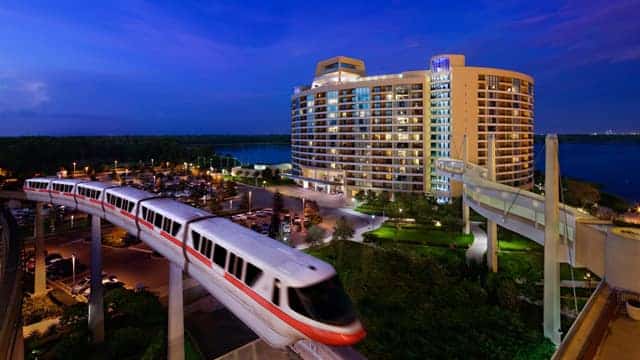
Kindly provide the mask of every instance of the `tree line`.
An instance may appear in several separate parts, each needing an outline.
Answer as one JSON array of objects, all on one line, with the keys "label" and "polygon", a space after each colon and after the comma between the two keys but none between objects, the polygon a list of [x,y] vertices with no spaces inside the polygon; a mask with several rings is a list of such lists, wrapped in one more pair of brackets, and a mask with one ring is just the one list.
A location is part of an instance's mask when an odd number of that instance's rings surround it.
[{"label": "tree line", "polygon": [[[79,166],[90,166],[97,169],[99,165],[113,163],[115,159],[122,164],[128,163],[149,162],[153,157],[158,165],[160,161],[178,162],[195,160],[200,157],[205,158],[211,157],[215,152],[215,146],[230,144],[265,143],[288,143],[289,135],[264,135],[252,136],[230,135],[203,135],[201,136],[105,136],[75,137],[22,137],[0,138],[0,167],[13,172],[14,176],[23,177],[32,176],[38,173],[51,174],[63,167],[69,170],[72,166],[72,162],[77,161]],[[206,160],[205,165],[210,166]]]}]

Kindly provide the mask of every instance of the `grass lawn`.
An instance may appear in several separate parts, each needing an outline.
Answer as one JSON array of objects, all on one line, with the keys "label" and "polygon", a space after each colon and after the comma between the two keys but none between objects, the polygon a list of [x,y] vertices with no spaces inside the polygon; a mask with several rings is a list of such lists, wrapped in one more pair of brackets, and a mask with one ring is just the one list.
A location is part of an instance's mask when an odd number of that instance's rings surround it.
[{"label": "grass lawn", "polygon": [[517,234],[509,231],[504,231],[499,233],[498,240],[499,238],[499,249],[507,251],[530,251],[543,252],[543,247],[535,242]]},{"label": "grass lawn", "polygon": [[355,212],[356,211],[369,215],[382,215],[382,212],[380,208],[367,205],[368,204],[364,203],[355,208]]},{"label": "grass lawn", "polygon": [[466,248],[473,242],[473,235],[467,235],[455,232],[448,232],[434,229],[420,225],[402,225],[399,231],[394,224],[385,223],[382,227],[368,233],[378,238],[382,244],[398,242],[419,245],[437,246],[446,247],[453,245],[460,247]]}]

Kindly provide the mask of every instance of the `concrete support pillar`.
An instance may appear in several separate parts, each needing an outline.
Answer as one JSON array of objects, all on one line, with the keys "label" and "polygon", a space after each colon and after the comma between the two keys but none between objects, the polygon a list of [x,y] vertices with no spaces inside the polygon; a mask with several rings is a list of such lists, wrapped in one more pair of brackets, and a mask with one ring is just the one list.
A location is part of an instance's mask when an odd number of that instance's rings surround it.
[{"label": "concrete support pillar", "polygon": [[184,360],[184,324],[183,301],[183,288],[182,267],[177,264],[170,263],[169,281],[168,318],[168,360]]},{"label": "concrete support pillar", "polygon": [[24,344],[24,337],[22,329],[22,327],[21,326],[17,333],[16,339],[13,350],[12,358],[10,359],[15,360],[23,360],[24,358],[24,351],[25,353]]},{"label": "concrete support pillar", "polygon": [[[462,200],[463,234],[471,234],[470,225],[470,209],[466,201],[466,184],[463,183]],[[463,140],[463,161],[465,172],[466,170],[466,166],[468,162],[468,141],[466,133]],[[464,171],[463,174],[464,177]]]},{"label": "concrete support pillar", "polygon": [[543,322],[544,336],[556,345],[560,345],[561,337],[560,269],[558,258],[558,251],[560,239],[559,234],[559,191],[560,187],[559,178],[558,149],[558,140],[557,135],[547,135],[545,146],[545,220],[544,243],[544,277],[543,312],[544,318]]},{"label": "concrete support pillar", "polygon": [[466,202],[466,200],[463,194],[462,205],[462,212],[464,228],[463,229],[463,233],[467,235],[471,233],[470,226],[470,209]]},{"label": "concrete support pillar", "polygon": [[88,315],[89,329],[93,336],[93,343],[102,343],[104,340],[104,318],[103,297],[102,274],[102,257],[101,234],[101,218],[92,214],[91,219],[91,267],[90,271],[91,281],[91,289],[89,303],[89,317]]},{"label": "concrete support pillar", "polygon": [[37,201],[36,205],[34,231],[35,245],[34,295],[37,296],[41,296],[46,294],[46,275],[45,252],[46,251],[44,237],[44,218],[42,213],[43,211],[43,203]]},{"label": "concrete support pillar", "polygon": [[[498,268],[497,249],[498,251],[497,225],[494,221],[487,220],[487,265],[489,270],[493,272],[497,272]],[[488,155],[487,159],[488,177],[489,181],[496,181],[496,148],[495,135],[490,133],[488,144]]]}]

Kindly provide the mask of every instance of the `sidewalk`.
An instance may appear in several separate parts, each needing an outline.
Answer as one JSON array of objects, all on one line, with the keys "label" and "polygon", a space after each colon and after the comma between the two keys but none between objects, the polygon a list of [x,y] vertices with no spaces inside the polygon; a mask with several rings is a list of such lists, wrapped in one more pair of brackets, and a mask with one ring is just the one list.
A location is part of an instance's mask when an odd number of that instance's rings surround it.
[{"label": "sidewalk", "polygon": [[31,324],[23,327],[23,334],[24,338],[28,338],[30,336],[35,332],[39,332],[41,334],[47,331],[50,326],[57,325],[59,322],[59,316],[54,318],[48,318],[36,323]]},{"label": "sidewalk", "polygon": [[[388,217],[380,216],[376,216],[372,222],[371,220],[371,216],[366,214],[360,213],[350,208],[340,208],[336,211],[343,213],[348,220],[352,220],[355,218],[366,222],[362,225],[354,228],[354,235],[351,241],[358,242],[363,242],[363,234],[370,231],[374,230],[380,227],[384,222],[388,220]],[[295,247],[301,251],[310,247],[308,243],[303,243]],[[328,244],[332,239],[332,234],[330,234],[322,240],[322,244]]]},{"label": "sidewalk", "polygon": [[487,235],[485,231],[479,226],[481,224],[478,222],[471,222],[471,231],[474,237],[472,245],[467,249],[466,254],[466,259],[468,264],[474,262],[477,264],[482,264],[487,250]]}]

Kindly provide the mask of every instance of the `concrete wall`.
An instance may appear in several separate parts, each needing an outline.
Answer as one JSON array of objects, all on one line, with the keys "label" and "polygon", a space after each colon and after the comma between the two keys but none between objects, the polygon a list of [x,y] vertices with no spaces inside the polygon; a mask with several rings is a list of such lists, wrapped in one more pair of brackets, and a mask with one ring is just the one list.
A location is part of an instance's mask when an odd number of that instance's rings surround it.
[{"label": "concrete wall", "polygon": [[640,293],[640,230],[636,229],[622,228],[612,228],[606,239],[604,250],[605,250],[605,279],[612,287],[625,290],[636,293]]}]

